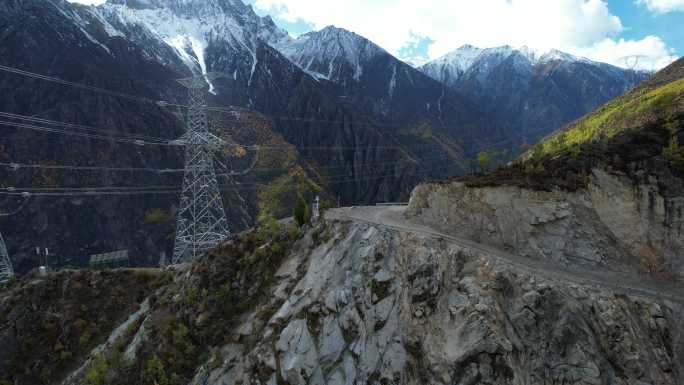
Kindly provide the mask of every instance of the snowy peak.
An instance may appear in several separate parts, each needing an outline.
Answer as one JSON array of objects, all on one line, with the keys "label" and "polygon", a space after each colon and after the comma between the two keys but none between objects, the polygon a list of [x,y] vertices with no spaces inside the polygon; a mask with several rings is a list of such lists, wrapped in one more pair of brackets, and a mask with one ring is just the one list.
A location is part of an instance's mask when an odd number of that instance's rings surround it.
[{"label": "snowy peak", "polygon": [[482,49],[471,45],[464,45],[456,50],[421,67],[420,70],[435,79],[452,85],[456,82],[465,74],[469,72],[486,73],[509,59],[521,72],[531,72],[535,66],[542,65],[553,62],[568,63],[582,62],[589,63],[594,63],[587,59],[574,56],[564,52],[554,49],[546,51],[537,50],[526,46],[514,47],[507,45],[498,47]]},{"label": "snowy peak", "polygon": [[456,50],[428,64],[439,63],[445,64],[449,63],[465,72],[478,60],[498,58],[499,59],[505,59],[516,55],[524,58],[534,65],[556,60],[569,62],[588,61],[588,59],[580,58],[564,52],[554,49],[547,51],[541,51],[526,46],[514,47],[507,45],[498,47],[483,49],[475,47],[471,45],[464,45]]},{"label": "snowy peak", "polygon": [[124,6],[133,9],[143,10],[144,9],[166,9],[178,15],[191,16],[196,16],[209,15],[219,13],[242,14],[247,14],[253,11],[251,7],[246,5],[239,0],[108,0],[105,4]]},{"label": "snowy peak", "polygon": [[330,80],[338,80],[341,75],[341,66],[348,66],[354,69],[354,77],[358,82],[363,72],[364,64],[378,55],[388,54],[385,50],[363,37],[344,29],[330,26],[319,31],[307,33],[296,39],[282,39],[272,45],[292,61],[313,76]]},{"label": "snowy peak", "polygon": [[470,45],[464,45],[456,50],[432,62],[426,64],[425,66],[439,65],[452,67],[457,72],[462,73],[468,70],[482,53],[484,50]]},{"label": "snowy peak", "polygon": [[[149,41],[157,41],[159,46],[166,46],[193,74],[205,74],[212,69],[212,64],[205,60],[210,45],[217,44],[230,51],[233,57],[245,55],[251,59],[252,75],[257,62],[256,50],[260,42],[276,42],[290,39],[288,33],[277,27],[270,17],[259,17],[250,6],[246,5],[240,0],[108,0],[108,2],[98,7],[97,11],[114,26],[122,31],[128,39],[139,42],[143,46],[150,46]],[[208,80],[210,91],[213,91],[213,86]],[[161,55],[149,53],[159,59]]]}]

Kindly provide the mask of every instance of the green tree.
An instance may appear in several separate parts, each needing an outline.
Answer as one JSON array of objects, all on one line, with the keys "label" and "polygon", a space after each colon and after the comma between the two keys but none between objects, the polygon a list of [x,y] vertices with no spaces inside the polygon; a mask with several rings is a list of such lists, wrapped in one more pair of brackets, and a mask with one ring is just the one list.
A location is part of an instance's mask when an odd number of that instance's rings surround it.
[{"label": "green tree", "polygon": [[100,385],[104,383],[105,376],[109,370],[109,365],[106,359],[102,354],[98,354],[95,359],[93,364],[87,372],[85,376],[85,383],[88,385]]},{"label": "green tree", "polygon": [[303,196],[300,194],[298,197],[294,210],[294,216],[297,223],[300,228],[305,224],[309,222],[311,215],[310,209]]},{"label": "green tree", "polygon": [[678,120],[674,119],[670,119],[665,123],[665,127],[669,133],[670,137],[668,146],[663,148],[663,156],[674,165],[677,166],[684,164],[684,147],[680,146],[678,138],[679,124]]},{"label": "green tree", "polygon": [[492,162],[492,155],[490,152],[486,151],[481,151],[477,156],[477,161],[480,168],[480,170],[484,172],[488,170]]},{"label": "green tree", "polygon": [[325,212],[330,209],[332,208],[331,202],[326,199],[322,199],[319,204],[319,214],[322,220],[323,219],[325,218]]},{"label": "green tree", "polygon": [[169,381],[166,375],[163,364],[160,358],[155,354],[147,361],[143,374],[146,383],[151,384],[168,385]]},{"label": "green tree", "polygon": [[258,238],[262,241],[272,240],[276,238],[279,234],[281,230],[278,221],[268,212],[263,212],[258,215],[257,219],[258,229]]}]

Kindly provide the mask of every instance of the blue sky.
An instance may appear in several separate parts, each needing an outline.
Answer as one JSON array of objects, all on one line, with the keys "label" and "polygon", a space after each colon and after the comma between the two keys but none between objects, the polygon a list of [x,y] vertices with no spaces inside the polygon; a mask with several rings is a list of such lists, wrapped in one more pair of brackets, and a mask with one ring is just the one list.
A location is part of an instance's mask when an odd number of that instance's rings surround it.
[{"label": "blue sky", "polygon": [[684,55],[684,0],[477,0],[335,0],[248,0],[260,15],[270,14],[277,23],[295,36],[330,24],[349,29],[369,38],[406,61],[420,62],[439,57],[465,44],[486,47],[505,45],[519,46],[526,45],[543,51],[554,48],[596,60],[624,66],[624,56],[641,55],[639,67],[649,69],[661,68],[679,56]]},{"label": "blue sky", "polygon": [[674,48],[677,56],[684,56],[684,11],[664,13],[650,11],[647,6],[639,5],[632,1],[622,0],[608,0],[610,10],[620,17],[625,27],[625,30],[622,35],[627,39],[640,39],[648,35],[655,35],[660,37],[666,42],[668,46]]},{"label": "blue sky", "polygon": [[[467,44],[485,48],[504,45],[525,46],[542,51],[554,48],[576,55],[625,67],[625,57],[640,57],[638,68],[658,70],[684,54],[684,0],[314,0],[243,0],[254,7],[258,14],[272,16],[276,23],[290,32],[294,36],[331,25],[348,29],[368,38],[402,59],[414,63],[420,63],[436,58]],[[100,3],[105,0],[69,0],[85,3]]]}]

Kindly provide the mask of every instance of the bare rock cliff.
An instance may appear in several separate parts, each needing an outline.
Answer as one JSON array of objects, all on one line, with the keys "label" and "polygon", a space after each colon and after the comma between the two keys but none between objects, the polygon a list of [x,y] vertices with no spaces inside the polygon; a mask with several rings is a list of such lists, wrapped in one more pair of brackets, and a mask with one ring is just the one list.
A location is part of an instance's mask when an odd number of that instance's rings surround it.
[{"label": "bare rock cliff", "polygon": [[684,279],[684,196],[662,194],[656,179],[648,178],[636,183],[631,178],[594,168],[587,188],[575,192],[557,191],[537,191],[516,187],[492,187],[470,188],[459,182],[421,185],[414,190],[407,215],[411,219],[452,234],[500,247],[517,254],[567,265],[597,266],[620,271],[638,271],[664,278]]}]

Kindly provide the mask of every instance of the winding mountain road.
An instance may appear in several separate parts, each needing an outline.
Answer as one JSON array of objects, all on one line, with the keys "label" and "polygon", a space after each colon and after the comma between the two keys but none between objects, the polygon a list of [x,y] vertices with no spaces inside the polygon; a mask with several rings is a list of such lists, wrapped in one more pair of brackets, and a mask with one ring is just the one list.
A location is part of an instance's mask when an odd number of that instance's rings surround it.
[{"label": "winding mountain road", "polygon": [[507,265],[549,279],[558,280],[592,289],[607,290],[617,293],[671,302],[684,306],[684,285],[673,282],[658,281],[635,274],[630,274],[598,269],[587,270],[576,266],[561,266],[556,263],[519,256],[502,250],[467,239],[443,233],[426,226],[412,222],[404,216],[406,206],[367,206],[334,209],[327,212],[326,216],[332,219],[355,221],[388,228],[398,231],[416,234],[444,240],[473,251],[481,256],[493,262]]}]

